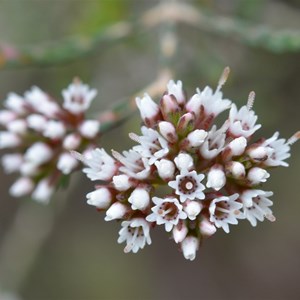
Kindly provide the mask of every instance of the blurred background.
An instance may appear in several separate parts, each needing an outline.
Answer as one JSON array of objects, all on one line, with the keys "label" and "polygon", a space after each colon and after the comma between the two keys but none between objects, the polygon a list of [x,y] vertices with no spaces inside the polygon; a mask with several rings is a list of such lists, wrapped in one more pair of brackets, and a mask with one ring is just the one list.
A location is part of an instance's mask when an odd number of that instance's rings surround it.
[{"label": "blurred background", "polygon": [[[171,69],[173,78],[182,80],[188,95],[194,93],[195,87],[216,86],[220,75],[225,66],[230,66],[231,74],[223,89],[224,95],[241,106],[245,104],[250,91],[256,90],[255,110],[263,127],[256,137],[269,136],[279,129],[282,137],[288,138],[300,128],[299,114],[300,108],[300,0],[219,0],[177,1],[188,8],[172,19],[162,8],[174,5],[175,1],[133,0],[0,0],[0,88],[1,102],[11,90],[21,95],[34,84],[61,100],[61,92],[76,76],[100,91],[90,110],[99,112],[133,95],[155,81],[160,71],[166,68]],[[116,243],[120,224],[103,220],[104,216],[86,204],[85,194],[93,189],[93,184],[80,173],[73,175],[68,190],[56,192],[49,206],[45,207],[27,199],[14,199],[8,195],[8,188],[16,177],[5,175],[1,169],[0,226],[0,300],[43,300],[152,299],[158,300],[181,299],[300,299],[300,220],[299,143],[292,147],[292,157],[288,160],[290,167],[273,170],[271,178],[264,186],[264,190],[273,190],[275,223],[263,222],[253,229],[247,221],[231,227],[231,233],[227,235],[220,230],[200,248],[195,261],[191,262],[185,260],[174,242],[158,227],[152,233],[152,244],[137,254],[123,254],[123,246]],[[140,118],[135,112],[124,125],[101,138],[101,145],[107,149],[124,150],[134,145],[128,140],[128,132],[139,132]],[[175,54],[166,60],[160,46],[170,27],[177,41]]]}]

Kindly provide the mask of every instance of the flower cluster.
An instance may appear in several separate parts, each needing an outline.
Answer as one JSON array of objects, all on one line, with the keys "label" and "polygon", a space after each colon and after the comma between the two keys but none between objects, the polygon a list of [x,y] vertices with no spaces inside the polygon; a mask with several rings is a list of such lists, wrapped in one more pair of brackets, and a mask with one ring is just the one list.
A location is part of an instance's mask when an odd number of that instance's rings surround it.
[{"label": "flower cluster", "polygon": [[0,149],[7,149],[7,153],[2,156],[2,164],[6,173],[16,172],[20,174],[19,178],[11,187],[9,191],[12,196],[18,197],[32,194],[32,198],[41,202],[48,202],[55,188],[64,175],[70,174],[80,163],[70,154],[70,150],[89,151],[94,148],[96,143],[95,139],[99,132],[100,124],[98,120],[85,120],[85,112],[97,94],[95,90],[75,79],[73,83],[66,89],[62,91],[63,99],[62,107],[38,87],[34,87],[21,96],[14,93],[10,93],[4,103],[5,109],[0,111],[0,125],[6,129],[0,132]]},{"label": "flower cluster", "polygon": [[[255,94],[251,91],[247,104],[239,109],[230,100],[224,99],[220,89],[225,82],[229,72],[227,67],[221,77],[217,88],[214,92],[210,87],[205,87],[202,91],[198,89],[192,97],[188,98],[183,90],[181,81],[170,81],[167,86],[167,90],[157,105],[146,93],[143,98],[137,98],[136,102],[144,124],[141,128],[141,135],[130,133],[129,137],[138,144],[128,151],[119,152],[112,150],[112,157],[103,149],[96,149],[88,156],[74,154],[88,166],[83,171],[93,181],[100,181],[95,190],[87,194],[87,203],[106,213],[105,221],[122,220],[118,243],[126,242],[124,252],[136,252],[147,244],[151,244],[150,230],[157,225],[162,225],[180,247],[186,259],[193,260],[200,244],[203,239],[212,236],[220,227],[228,234],[230,225],[236,225],[240,219],[246,219],[255,227],[258,221],[266,220],[275,221],[271,208],[273,202],[269,199],[273,192],[261,190],[261,184],[269,178],[269,169],[276,166],[289,166],[284,160],[290,156],[290,145],[300,138],[300,131],[288,140],[279,138],[278,132],[268,139],[261,139],[251,144],[250,140],[255,132],[262,126],[257,123],[257,117],[252,109]],[[229,109],[229,116],[219,128],[214,124],[216,116]]]}]

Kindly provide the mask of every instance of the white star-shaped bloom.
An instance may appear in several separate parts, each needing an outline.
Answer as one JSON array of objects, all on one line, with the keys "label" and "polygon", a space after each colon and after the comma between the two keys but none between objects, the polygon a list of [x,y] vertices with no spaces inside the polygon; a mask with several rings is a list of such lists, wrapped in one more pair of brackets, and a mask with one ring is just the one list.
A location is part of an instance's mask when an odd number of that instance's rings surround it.
[{"label": "white star-shaped bloom", "polygon": [[203,174],[199,174],[198,175],[196,171],[189,171],[185,169],[182,169],[179,175],[176,176],[176,180],[172,181],[169,182],[168,185],[175,190],[175,193],[180,196],[180,202],[184,202],[188,199],[192,200],[197,199],[204,199],[205,197],[203,191],[205,187],[201,182],[204,178],[205,176]]},{"label": "white star-shaped bloom", "polygon": [[185,219],[187,218],[187,214],[183,211],[183,207],[179,202],[177,198],[166,198],[164,199],[156,197],[153,197],[152,200],[154,202],[155,206],[151,208],[151,209],[153,213],[147,216],[146,220],[150,222],[156,222],[156,224],[160,225],[165,224],[165,231],[170,232],[175,225],[177,225],[180,219]]},{"label": "white star-shaped bloom", "polygon": [[124,252],[127,253],[131,251],[134,253],[138,252],[139,249],[143,249],[147,242],[148,245],[152,244],[151,243],[150,232],[150,227],[148,222],[141,218],[135,218],[129,221],[123,221],[121,225],[123,227],[122,228],[119,232],[118,244],[123,242],[126,241],[126,247],[124,248]]},{"label": "white star-shaped bloom", "polygon": [[229,234],[229,224],[236,224],[238,223],[237,219],[243,219],[244,217],[240,210],[243,206],[243,204],[235,201],[239,196],[239,194],[234,194],[230,196],[222,196],[214,199],[209,206],[210,220],[213,224],[214,223],[217,228],[221,228],[222,227],[225,232]]}]

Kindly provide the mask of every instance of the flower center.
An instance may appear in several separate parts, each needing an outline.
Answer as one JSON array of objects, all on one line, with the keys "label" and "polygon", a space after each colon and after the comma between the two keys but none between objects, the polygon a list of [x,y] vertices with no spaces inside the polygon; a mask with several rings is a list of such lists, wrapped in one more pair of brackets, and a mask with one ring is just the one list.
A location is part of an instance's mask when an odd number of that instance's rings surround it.
[{"label": "flower center", "polygon": [[186,185],[186,189],[191,190],[193,187],[193,183],[191,182],[187,182]]},{"label": "flower center", "polygon": [[180,179],[179,186],[179,191],[183,193],[191,194],[193,192],[197,189],[197,184],[195,180],[192,176],[187,176],[185,177]]}]

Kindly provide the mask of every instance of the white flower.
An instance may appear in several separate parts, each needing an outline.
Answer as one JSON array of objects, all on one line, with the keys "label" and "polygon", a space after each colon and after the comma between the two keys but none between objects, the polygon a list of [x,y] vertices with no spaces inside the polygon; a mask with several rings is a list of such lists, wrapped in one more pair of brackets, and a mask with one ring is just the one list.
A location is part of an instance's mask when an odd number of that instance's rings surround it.
[{"label": "white flower", "polygon": [[59,139],[61,139],[65,134],[66,130],[65,126],[62,122],[54,120],[49,120],[51,121],[48,121],[45,127],[45,129],[43,133],[44,136],[54,140]]},{"label": "white flower", "polygon": [[35,130],[35,131],[40,132],[44,131],[46,129],[47,123],[47,119],[46,117],[39,114],[30,114],[27,118],[28,127]]},{"label": "white flower", "polygon": [[211,222],[214,223],[217,228],[221,228],[222,227],[225,232],[229,233],[229,224],[238,224],[237,218],[244,218],[239,210],[243,207],[243,204],[235,201],[239,196],[238,194],[234,194],[228,197],[223,196],[216,198],[212,201],[209,207],[210,219]]},{"label": "white flower", "polygon": [[216,157],[224,148],[226,135],[225,133],[227,129],[225,125],[221,127],[218,131],[216,125],[213,125],[210,131],[209,131],[205,141],[204,142],[200,147],[200,152],[204,159],[212,159]]},{"label": "white flower", "polygon": [[128,199],[128,202],[132,204],[131,207],[134,210],[145,210],[149,204],[150,202],[150,197],[148,192],[143,188],[138,187],[133,191]]},{"label": "white flower", "polygon": [[34,183],[30,178],[26,177],[21,177],[10,187],[9,191],[10,195],[14,196],[15,197],[21,197],[27,195],[32,191],[34,187]]},{"label": "white flower", "polygon": [[213,235],[216,231],[217,230],[215,226],[208,220],[205,218],[203,218],[200,223],[200,225],[199,227],[201,235],[203,235],[205,237],[209,237]]},{"label": "white flower", "polygon": [[194,166],[194,164],[192,156],[186,153],[179,153],[174,159],[174,161],[177,167],[180,171],[183,170],[191,170]]},{"label": "white flower", "polygon": [[20,134],[21,135],[26,133],[27,131],[27,124],[25,120],[21,119],[17,119],[12,121],[7,124],[7,129],[11,132],[16,134]]},{"label": "white flower", "polygon": [[118,191],[125,191],[129,189],[132,185],[128,176],[124,174],[119,174],[121,175],[116,175],[112,178],[114,186]]},{"label": "white flower", "polygon": [[272,137],[264,141],[261,146],[266,148],[268,155],[267,159],[264,162],[265,165],[270,166],[282,166],[286,167],[289,165],[284,160],[290,157],[290,146],[288,142],[287,144],[285,139],[278,139],[279,135],[279,132],[276,132]]},{"label": "white flower", "polygon": [[81,134],[83,136],[90,139],[95,138],[98,133],[99,133],[100,127],[100,122],[96,120],[85,120],[79,127],[79,131]]},{"label": "white flower", "polygon": [[272,149],[268,147],[258,146],[254,146],[256,147],[250,147],[247,151],[246,153],[250,156],[250,158],[256,162],[260,162],[265,161],[268,157],[268,155],[273,153],[273,149]]},{"label": "white flower", "polygon": [[64,100],[63,107],[67,110],[73,114],[79,114],[85,111],[89,108],[92,101],[95,97],[97,94],[97,90],[93,89],[90,89],[88,85],[84,84],[79,80],[75,79],[73,83],[68,86],[68,88],[63,90],[62,93]]},{"label": "white flower", "polygon": [[21,140],[19,136],[15,134],[8,131],[0,131],[0,149],[11,148],[13,148],[20,145],[21,144]]},{"label": "white flower", "polygon": [[207,138],[208,133],[204,130],[197,129],[188,134],[187,139],[188,143],[189,141],[189,146],[194,148],[197,147],[198,147],[204,143],[206,136]]},{"label": "white flower", "polygon": [[126,247],[124,248],[124,252],[127,253],[131,251],[134,253],[138,252],[139,249],[143,249],[147,242],[148,245],[152,244],[151,243],[150,232],[150,228],[148,222],[141,218],[135,218],[129,221],[123,221],[121,225],[123,227],[122,228],[119,232],[118,244],[119,243],[126,242]]},{"label": "white flower", "polygon": [[257,118],[253,110],[249,110],[248,106],[243,106],[238,112],[235,104],[232,104],[229,116],[229,130],[235,137],[243,136],[247,138],[254,134],[255,131],[259,129],[262,125],[255,125]]},{"label": "white flower", "polygon": [[184,210],[190,220],[195,220],[197,216],[198,216],[202,209],[202,204],[197,201],[191,201],[187,200],[185,203]]},{"label": "white flower", "polygon": [[119,202],[115,202],[110,206],[106,212],[106,216],[104,219],[105,221],[109,221],[117,219],[122,219],[127,212],[128,211],[128,207],[125,205]]},{"label": "white flower", "polygon": [[175,225],[177,225],[180,219],[185,219],[187,218],[187,214],[182,210],[183,208],[182,206],[176,198],[166,198],[164,199],[156,197],[153,197],[152,200],[155,205],[151,208],[152,212],[152,214],[148,215],[145,219],[149,222],[156,222],[156,224],[160,225],[164,224],[165,226],[165,231],[170,232]]},{"label": "white flower", "polygon": [[107,154],[105,150],[97,148],[98,149],[91,150],[88,155],[82,155],[74,151],[71,152],[75,157],[83,162],[87,167],[83,169],[83,171],[89,179],[93,181],[98,180],[110,180],[115,173],[117,168],[115,161],[111,156]]},{"label": "white flower", "polygon": [[175,167],[174,163],[171,161],[166,159],[162,159],[160,160],[155,162],[155,166],[157,167],[158,173],[161,178],[165,180],[169,180],[173,178],[174,177]]},{"label": "white flower", "polygon": [[57,168],[64,174],[70,174],[78,165],[78,160],[77,160],[69,153],[63,153],[58,157]]},{"label": "white flower", "polygon": [[54,191],[54,186],[50,185],[50,181],[49,178],[46,178],[41,181],[38,184],[35,190],[33,191],[32,196],[33,199],[39,202],[46,204],[48,203]]},{"label": "white flower", "polygon": [[162,122],[159,122],[158,126],[160,133],[165,139],[171,143],[175,143],[178,139],[177,135],[176,130],[173,124],[169,122],[165,121],[160,121]]},{"label": "white flower", "polygon": [[148,178],[150,174],[150,166],[147,158],[142,157],[142,155],[131,148],[129,151],[123,151],[122,153],[123,155],[115,151],[112,151],[113,156],[120,162],[124,165],[118,169],[122,172],[133,178],[141,180],[144,179]]},{"label": "white flower", "polygon": [[9,93],[7,98],[4,103],[4,106],[8,109],[18,114],[19,115],[26,113],[26,108],[25,103],[23,98],[18,95],[14,93]]},{"label": "white flower", "polygon": [[181,243],[185,238],[187,236],[188,230],[187,226],[186,225],[183,221],[179,221],[177,225],[173,227],[172,233],[174,241],[177,243]]},{"label": "white flower", "polygon": [[157,159],[160,159],[167,155],[169,151],[168,143],[157,131],[147,127],[143,126],[141,129],[143,135],[141,136],[132,133],[129,135],[131,139],[141,144],[137,146],[132,147],[134,148],[132,149],[140,153],[143,157],[148,158],[149,158],[149,161],[148,161],[150,165],[154,164]]},{"label": "white flower", "polygon": [[21,165],[23,161],[23,157],[21,154],[17,153],[13,154],[7,154],[3,155],[1,160],[2,164],[3,167],[6,173],[10,173],[18,171],[20,169],[20,165]]},{"label": "white flower", "polygon": [[218,165],[214,165],[209,171],[207,177],[207,182],[206,186],[209,188],[213,188],[214,190],[219,191],[226,183],[226,177],[224,172],[222,166]]},{"label": "white flower", "polygon": [[179,104],[184,104],[185,102],[185,96],[182,87],[182,83],[179,79],[176,84],[173,80],[170,80],[167,85],[168,93],[170,95],[176,96],[175,97],[176,99]]},{"label": "white flower", "polygon": [[37,142],[27,149],[24,155],[24,159],[27,161],[32,163],[36,165],[40,165],[45,163],[52,159],[53,153],[52,149],[46,144],[42,142]]},{"label": "white flower", "polygon": [[171,188],[175,189],[175,193],[180,196],[180,201],[183,202],[187,200],[188,199],[192,200],[197,199],[204,199],[205,197],[204,193],[202,192],[205,188],[205,187],[201,182],[204,178],[204,174],[197,174],[195,170],[190,172],[187,170],[182,169],[180,174],[176,176],[176,180],[172,181],[171,180],[168,184]]},{"label": "white flower", "polygon": [[159,109],[158,105],[154,102],[148,94],[144,94],[144,97],[142,98],[137,97],[136,100],[136,104],[138,108],[140,111],[141,117],[143,120],[143,121],[147,123],[148,119],[150,121],[154,118],[159,114]]},{"label": "white flower", "polygon": [[261,168],[257,167],[252,167],[248,172],[248,173],[247,177],[250,182],[255,185],[261,182],[266,182],[267,178],[271,177],[270,176],[270,174],[265,170]]},{"label": "white flower", "polygon": [[81,138],[78,134],[74,133],[71,133],[64,138],[63,143],[63,147],[67,150],[74,150],[78,148],[81,142]]},{"label": "white flower", "polygon": [[192,261],[195,259],[197,250],[198,250],[199,246],[199,239],[193,236],[188,236],[182,241],[181,246],[182,251],[185,258],[186,259]]},{"label": "white flower", "polygon": [[87,201],[88,204],[91,205],[95,206],[100,209],[106,209],[110,206],[112,198],[112,196],[109,190],[109,189],[101,187],[101,188],[94,190],[96,191],[91,192],[86,195]]},{"label": "white flower", "polygon": [[246,190],[241,194],[240,198],[244,204],[243,209],[244,215],[249,221],[254,228],[257,224],[257,220],[262,221],[266,218],[270,221],[275,221],[275,217],[273,215],[272,210],[268,207],[273,205],[272,201],[267,198],[273,196],[273,192],[267,192],[260,190]]}]

